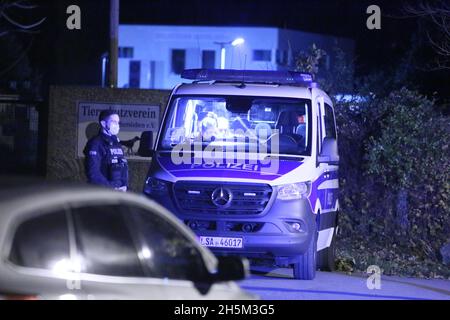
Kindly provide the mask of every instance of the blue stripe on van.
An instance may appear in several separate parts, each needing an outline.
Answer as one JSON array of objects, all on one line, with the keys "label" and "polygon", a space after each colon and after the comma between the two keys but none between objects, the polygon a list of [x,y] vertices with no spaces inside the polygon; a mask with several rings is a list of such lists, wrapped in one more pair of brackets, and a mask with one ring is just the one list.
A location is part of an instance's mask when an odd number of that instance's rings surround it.
[{"label": "blue stripe on van", "polygon": [[[317,199],[319,199],[321,206],[322,210],[328,210],[333,209],[338,198],[338,189],[324,189],[318,190],[319,185],[326,181],[331,180],[338,179],[338,170],[334,171],[324,172],[319,178],[314,181],[311,186],[311,193],[309,197],[309,201],[313,210],[314,210]],[[326,200],[327,194],[328,193],[328,197],[331,197],[329,204]],[[327,176],[328,174],[328,178],[324,178]]]},{"label": "blue stripe on van", "polygon": [[174,164],[170,157],[158,157],[158,160],[162,168],[169,172],[176,177],[193,177],[216,178],[229,178],[252,179],[257,179],[270,181],[278,178],[286,174],[299,167],[304,163],[299,161],[283,160],[279,159],[274,161],[279,161],[279,163],[276,171],[270,169],[270,164],[265,164],[258,161],[251,162],[247,160],[241,163],[226,163],[222,164],[212,163],[210,164],[203,161],[202,164]]}]

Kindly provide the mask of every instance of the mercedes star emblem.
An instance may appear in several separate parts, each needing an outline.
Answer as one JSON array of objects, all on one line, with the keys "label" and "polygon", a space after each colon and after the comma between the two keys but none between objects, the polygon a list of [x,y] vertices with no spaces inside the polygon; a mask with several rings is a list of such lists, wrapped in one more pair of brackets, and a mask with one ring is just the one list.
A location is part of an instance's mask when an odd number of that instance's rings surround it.
[{"label": "mercedes star emblem", "polygon": [[228,207],[231,203],[232,199],[232,193],[229,189],[220,187],[218,188],[217,188],[212,192],[211,199],[214,205],[215,205],[220,208],[224,208]]}]

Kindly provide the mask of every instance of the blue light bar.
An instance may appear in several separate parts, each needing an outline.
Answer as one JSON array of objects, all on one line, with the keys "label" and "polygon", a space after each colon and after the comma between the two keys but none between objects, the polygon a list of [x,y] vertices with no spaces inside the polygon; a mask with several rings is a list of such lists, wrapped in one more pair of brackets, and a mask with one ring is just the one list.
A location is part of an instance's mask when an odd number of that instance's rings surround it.
[{"label": "blue light bar", "polygon": [[253,70],[216,69],[187,69],[182,72],[181,77],[188,80],[205,81],[243,82],[244,83],[266,83],[289,84],[311,86],[313,80],[311,74],[291,71],[275,71]]}]

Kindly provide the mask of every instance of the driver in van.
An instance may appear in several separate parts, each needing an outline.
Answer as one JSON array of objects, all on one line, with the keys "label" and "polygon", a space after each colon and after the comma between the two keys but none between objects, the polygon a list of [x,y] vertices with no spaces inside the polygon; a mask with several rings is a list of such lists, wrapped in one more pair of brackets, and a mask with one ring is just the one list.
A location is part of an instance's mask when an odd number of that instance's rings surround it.
[{"label": "driver in van", "polygon": [[298,125],[296,127],[294,133],[303,137],[305,137],[306,131],[306,122],[305,115],[303,114],[297,113],[297,117],[296,115]]}]

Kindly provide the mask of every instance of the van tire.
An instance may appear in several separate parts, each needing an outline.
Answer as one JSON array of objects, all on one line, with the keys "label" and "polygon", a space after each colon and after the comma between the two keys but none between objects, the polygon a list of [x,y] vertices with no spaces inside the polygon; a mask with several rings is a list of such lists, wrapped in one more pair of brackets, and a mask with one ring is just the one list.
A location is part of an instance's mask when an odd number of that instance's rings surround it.
[{"label": "van tire", "polygon": [[294,279],[305,280],[311,280],[315,278],[316,271],[317,265],[316,266],[317,254],[317,237],[318,235],[316,231],[315,237],[311,240],[307,250],[304,254],[300,255],[300,259],[299,262],[293,264],[293,271]]}]

